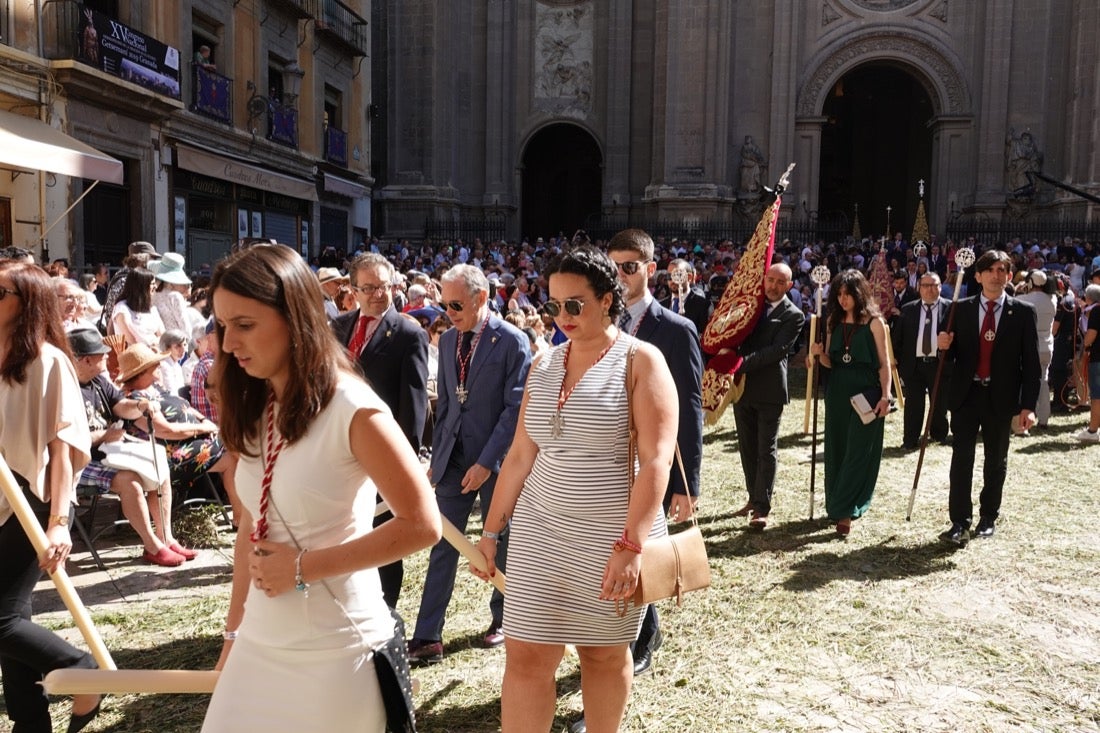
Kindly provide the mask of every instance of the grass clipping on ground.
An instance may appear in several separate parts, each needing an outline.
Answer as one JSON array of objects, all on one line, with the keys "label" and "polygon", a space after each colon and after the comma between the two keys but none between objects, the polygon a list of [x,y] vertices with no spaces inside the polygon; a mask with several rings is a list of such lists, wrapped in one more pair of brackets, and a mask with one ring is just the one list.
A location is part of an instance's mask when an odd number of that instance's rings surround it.
[{"label": "grass clipping on ground", "polygon": [[[746,500],[731,411],[706,434],[701,524],[711,558],[713,586],[686,598],[683,608],[660,604],[665,641],[650,673],[636,680],[623,731],[1100,731],[1100,546],[1095,529],[1100,503],[1096,480],[1100,448],[1078,445],[1072,438],[1085,414],[1053,417],[1050,428],[1012,441],[1004,502],[996,536],[956,551],[936,541],[946,525],[948,446],[929,445],[912,522],[904,519],[918,454],[900,451],[902,414],[888,418],[883,461],[871,510],[842,541],[825,520],[809,521],[810,436],[802,434],[803,404],[797,397],[784,412],[774,507],[766,532],[748,531],[745,519],[731,516]],[[462,568],[444,631],[447,656],[441,665],[413,670],[420,683],[418,722],[421,733],[497,730],[504,649],[482,650],[479,641],[488,624],[489,588]],[[217,657],[228,586],[219,595],[133,610],[110,622],[106,640],[121,667],[198,668],[211,666]],[[206,705],[206,697],[129,697],[109,699],[97,731],[195,731]],[[577,658],[567,655],[558,672],[559,704],[553,730],[564,731],[582,709]],[[426,550],[408,559],[400,611],[413,629],[427,560]],[[815,517],[823,514],[823,465],[817,464]],[[804,395],[803,371],[792,370],[791,395]],[[980,446],[974,500],[981,486]]]}]

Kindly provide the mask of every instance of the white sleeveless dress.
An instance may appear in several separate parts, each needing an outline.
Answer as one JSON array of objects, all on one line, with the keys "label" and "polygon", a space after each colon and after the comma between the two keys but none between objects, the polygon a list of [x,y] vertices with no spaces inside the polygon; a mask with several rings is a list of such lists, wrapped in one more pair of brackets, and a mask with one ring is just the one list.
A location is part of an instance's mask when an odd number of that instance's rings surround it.
[{"label": "white sleeveless dress", "polygon": [[[202,729],[203,733],[334,731],[366,731],[381,733],[385,720],[371,651],[393,636],[393,621],[381,592],[377,569],[369,569],[311,584],[307,594],[293,591],[269,598],[250,583],[240,632],[214,691]],[[351,452],[349,433],[352,417],[359,408],[389,412],[382,400],[358,377],[342,374],[334,397],[299,441],[284,448],[275,465],[268,516],[269,540],[294,545],[291,532],[302,548],[320,548],[339,544],[372,531],[376,489]],[[235,476],[241,500],[254,518],[258,517],[263,467],[261,459],[241,457]]]},{"label": "white sleeveless dress", "polygon": [[[614,602],[600,600],[601,581],[606,562],[625,525],[628,504],[626,360],[632,338],[622,334],[606,355],[583,375],[562,410],[564,425],[562,435],[552,438],[550,426],[562,382],[565,345],[557,346],[543,357],[527,378],[528,401],[523,425],[540,450],[517,502],[511,524],[508,557],[508,582],[503,621],[505,635],[529,642],[602,646],[633,642],[638,633],[643,608],[633,609],[623,618],[616,615]],[[658,512],[649,534],[651,538],[667,534],[663,513]],[[644,406],[635,403],[636,420],[644,419]]]}]

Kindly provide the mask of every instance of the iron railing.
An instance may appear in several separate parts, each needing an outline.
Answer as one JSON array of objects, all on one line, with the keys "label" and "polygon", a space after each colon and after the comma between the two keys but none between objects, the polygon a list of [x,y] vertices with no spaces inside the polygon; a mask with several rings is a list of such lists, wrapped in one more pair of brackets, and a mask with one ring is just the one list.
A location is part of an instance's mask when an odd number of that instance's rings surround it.
[{"label": "iron railing", "polygon": [[298,148],[298,112],[295,107],[274,102],[269,99],[268,108],[268,126],[267,139],[294,148]]},{"label": "iron railing", "polygon": [[347,167],[347,133],[329,124],[325,129],[324,134],[324,157],[326,161],[338,165]]},{"label": "iron railing", "polygon": [[1032,240],[1060,243],[1067,237],[1095,243],[1100,241],[1100,223],[1094,221],[1090,222],[1079,219],[1065,220],[1008,220],[996,221],[989,217],[965,215],[958,217],[947,225],[945,235],[956,242],[965,241],[973,236],[975,243],[986,246],[1002,245],[1018,237],[1024,243]]},{"label": "iron railing", "polygon": [[472,242],[475,238],[487,242],[503,240],[506,235],[506,226],[507,220],[504,215],[488,215],[481,217],[461,217],[457,219],[428,219],[425,223],[424,236],[425,240],[433,240],[454,241],[460,239],[466,242]]},{"label": "iron railing", "polygon": [[366,20],[338,0],[305,0],[315,19],[315,29],[317,33],[341,45],[353,56],[365,56],[369,48],[368,24]]}]

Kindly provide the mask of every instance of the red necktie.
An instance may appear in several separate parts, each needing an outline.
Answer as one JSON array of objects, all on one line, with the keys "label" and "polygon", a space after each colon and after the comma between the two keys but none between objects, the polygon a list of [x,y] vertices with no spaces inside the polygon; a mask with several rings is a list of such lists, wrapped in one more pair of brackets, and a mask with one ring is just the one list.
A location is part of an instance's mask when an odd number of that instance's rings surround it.
[{"label": "red necktie", "polygon": [[991,359],[993,351],[996,328],[995,312],[998,304],[993,301],[986,301],[986,311],[979,334],[979,356],[976,374],[977,378],[981,380],[989,379],[991,370]]},{"label": "red necktie", "polygon": [[375,319],[369,316],[360,316],[357,322],[356,328],[348,347],[349,352],[353,358],[358,358],[366,342],[366,333],[370,323]]}]

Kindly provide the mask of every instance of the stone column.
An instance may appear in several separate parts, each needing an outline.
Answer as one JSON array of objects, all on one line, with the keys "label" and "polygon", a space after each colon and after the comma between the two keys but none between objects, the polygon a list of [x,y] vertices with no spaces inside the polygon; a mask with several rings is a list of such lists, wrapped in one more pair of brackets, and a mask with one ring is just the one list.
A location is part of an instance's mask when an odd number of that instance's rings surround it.
[{"label": "stone column", "polygon": [[974,209],[986,211],[997,218],[1005,207],[1005,138],[1008,127],[1010,79],[1011,66],[1003,60],[1010,58],[1012,43],[1014,0],[990,0],[985,5],[984,17],[979,13],[976,19],[978,27],[985,35],[979,42],[982,51],[976,56],[983,61],[980,85],[981,91],[977,134],[978,146]]},{"label": "stone column", "polygon": [[629,183],[630,175],[631,149],[634,136],[630,135],[633,106],[632,85],[632,59],[634,32],[633,25],[634,20],[633,3],[627,0],[614,0],[608,6],[607,33],[606,74],[602,75],[606,83],[604,171],[602,206],[605,213],[618,214],[627,212],[631,204]]},{"label": "stone column", "polygon": [[[822,116],[803,116],[795,119],[795,131],[791,153],[796,166],[792,173],[790,189],[784,197],[783,208],[793,207],[796,220],[808,211],[817,211],[819,206],[820,172],[822,127],[828,119]],[[772,177],[777,179],[786,166],[775,169]]]},{"label": "stone column", "polygon": [[927,200],[928,204],[927,216],[930,231],[942,234],[954,215],[965,206],[968,192],[973,190],[973,174],[967,163],[972,157],[974,130],[973,118],[966,116],[940,115],[932,119],[929,124],[932,131],[932,163]]}]

